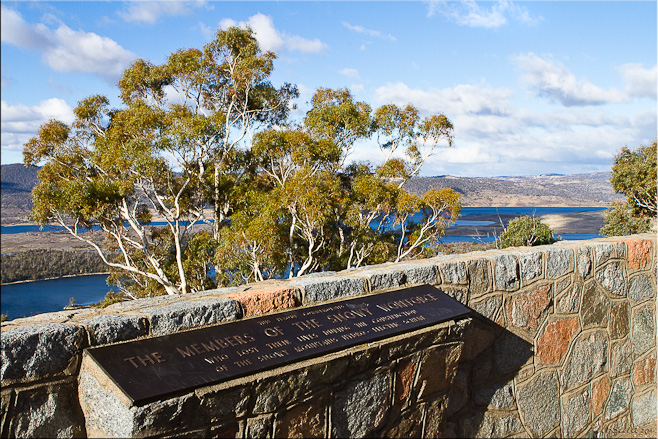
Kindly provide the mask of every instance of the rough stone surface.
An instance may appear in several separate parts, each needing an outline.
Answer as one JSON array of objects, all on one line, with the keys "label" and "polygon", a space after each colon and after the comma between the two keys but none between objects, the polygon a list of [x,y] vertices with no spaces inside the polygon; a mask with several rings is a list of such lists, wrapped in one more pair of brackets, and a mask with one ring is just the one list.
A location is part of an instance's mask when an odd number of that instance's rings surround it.
[{"label": "rough stone surface", "polygon": [[436,265],[410,264],[406,264],[400,268],[404,270],[406,279],[406,283],[410,285],[423,284],[429,284],[433,285],[437,283],[438,271]]},{"label": "rough stone surface", "polygon": [[596,265],[600,266],[615,256],[615,249],[614,244],[610,243],[597,243],[594,245]]},{"label": "rough stone surface", "polygon": [[636,361],[632,368],[632,373],[633,383],[637,386],[650,383],[656,383],[656,357],[650,356],[643,359]]},{"label": "rough stone surface", "polygon": [[646,305],[639,309],[634,311],[633,319],[632,323],[631,340],[633,351],[637,356],[641,355],[653,346],[655,346],[655,332],[656,328],[653,307],[656,305]]},{"label": "rough stone surface", "polygon": [[533,332],[537,330],[549,311],[549,308],[552,302],[552,294],[550,285],[544,285],[530,292],[519,294],[513,297],[506,307],[506,315],[508,323],[514,326]]},{"label": "rough stone surface", "polygon": [[326,399],[323,395],[316,398],[312,398],[304,401],[299,405],[285,411],[281,415],[277,420],[276,427],[275,437],[280,438],[319,438],[325,436],[325,415]]},{"label": "rough stone surface", "polygon": [[471,418],[467,418],[460,420],[461,430],[459,437],[470,438],[495,438],[506,437],[512,434],[523,431],[523,427],[517,414],[499,414],[491,412],[486,412],[482,415],[479,415]]},{"label": "rough stone surface", "polygon": [[651,255],[652,243],[650,240],[640,239],[626,239],[625,241],[628,247],[628,266],[635,269],[644,268],[650,264],[651,260]]},{"label": "rough stone surface", "polygon": [[476,259],[468,262],[468,268],[469,288],[473,297],[482,294],[491,290],[490,265],[490,261],[487,259]]},{"label": "rough stone surface", "polygon": [[289,287],[287,288],[281,288],[270,290],[259,290],[257,289],[231,293],[228,297],[238,301],[242,304],[244,311],[245,317],[291,308],[300,305],[298,289]]},{"label": "rough stone surface", "polygon": [[556,298],[556,312],[561,313],[575,313],[579,311],[579,307],[581,302],[582,295],[583,285],[582,283],[574,283],[557,297]]},{"label": "rough stone surface", "polygon": [[570,286],[555,299],[555,311],[560,313],[569,314],[575,313],[579,311],[583,290],[583,285],[580,281]]},{"label": "rough stone surface", "polygon": [[381,290],[399,287],[405,283],[405,275],[403,271],[399,270],[392,264],[382,268],[365,270],[361,273],[357,272],[356,275],[365,277],[369,282],[371,290]]},{"label": "rough stone surface", "polygon": [[611,293],[615,295],[625,297],[626,295],[626,282],[623,269],[619,262],[612,262],[607,264],[603,270],[599,270],[596,275],[596,278],[599,283]]},{"label": "rough stone surface", "polygon": [[68,372],[73,367],[84,346],[86,339],[85,330],[81,327],[70,325],[54,324],[23,327],[11,330],[4,330],[0,333],[1,341],[0,358],[1,362],[0,377],[4,385],[16,382],[27,382]]},{"label": "rough stone surface", "polygon": [[266,416],[261,416],[253,418],[248,418],[246,425],[246,437],[250,438],[261,439],[271,438],[271,434],[273,422],[273,417],[270,415]]},{"label": "rough stone surface", "polygon": [[493,260],[495,268],[494,273],[495,283],[498,289],[509,291],[518,288],[519,276],[519,268],[517,259],[513,256],[509,254],[502,254],[494,257]]},{"label": "rough stone surface", "polygon": [[581,311],[580,310],[583,329],[587,329],[593,327],[606,327],[608,323],[608,314],[610,307],[610,300],[606,295],[602,288],[598,287],[597,282],[587,282],[584,286],[582,297]]},{"label": "rough stone surface", "polygon": [[542,437],[554,428],[558,423],[560,416],[560,408],[558,388],[558,381],[555,374],[541,374],[529,384],[518,391],[518,401],[519,409],[522,413],[527,427],[535,436]]},{"label": "rough stone surface", "polygon": [[390,377],[386,374],[377,374],[367,377],[363,377],[348,384],[346,388],[336,394],[332,413],[333,421],[334,435],[338,437],[365,437],[372,436],[375,431],[381,427],[388,411],[386,402],[390,399]]},{"label": "rough stone surface", "polygon": [[402,438],[421,437],[423,424],[423,410],[417,406],[405,412],[395,420],[392,426],[388,428],[383,437],[394,439],[395,438]]},{"label": "rough stone surface", "polygon": [[611,389],[611,381],[608,376],[604,376],[593,384],[592,397],[592,409],[594,417],[598,416],[602,411],[604,407]]},{"label": "rough stone surface", "polygon": [[587,277],[591,272],[592,266],[592,262],[591,258],[590,253],[587,248],[578,248],[577,253],[576,266],[579,274],[583,277]]},{"label": "rough stone surface", "polygon": [[630,373],[632,362],[632,350],[629,341],[625,339],[613,343],[611,348],[610,375],[612,377],[616,377]]},{"label": "rough stone surface", "polygon": [[201,402],[201,409],[209,414],[209,422],[216,422],[223,417],[233,416],[242,417],[245,415],[252,391],[250,387],[246,386],[240,388],[217,391],[208,391],[201,393],[198,389],[196,393]]},{"label": "rough stone surface", "polygon": [[[442,437],[445,432],[445,423],[447,410],[447,406],[453,402],[452,400],[448,400],[444,397],[442,397],[428,404],[425,420],[425,437]],[[405,438],[412,437],[419,437],[419,435],[406,435]]]},{"label": "rough stone surface", "polygon": [[59,438],[78,437],[84,435],[84,419],[77,401],[77,383],[71,382],[54,385],[18,392],[10,424],[11,437],[33,437],[38,438],[55,437]]},{"label": "rough stone surface", "polygon": [[624,300],[611,303],[610,318],[608,326],[608,331],[612,339],[619,339],[625,337],[629,332],[630,327],[629,326],[630,315],[628,302]]},{"label": "rough stone surface", "polygon": [[365,280],[360,278],[338,277],[316,277],[310,276],[308,277],[296,278],[292,282],[296,286],[303,287],[305,292],[305,302],[311,304],[330,300],[343,297],[347,297],[361,294],[365,292]]},{"label": "rough stone surface", "polygon": [[468,403],[469,399],[469,381],[470,375],[467,371],[458,368],[449,390],[448,397],[449,403],[447,409],[447,415],[452,416]]},{"label": "rough stone surface", "polygon": [[548,323],[543,331],[542,335],[537,339],[536,346],[536,354],[542,363],[560,363],[566,354],[572,337],[578,332],[579,326],[579,322],[576,317],[571,319],[563,319]]},{"label": "rough stone surface", "polygon": [[91,319],[82,321],[87,327],[90,345],[102,345],[122,341],[131,340],[148,334],[148,322],[146,318],[137,316],[109,315],[105,315]]},{"label": "rough stone surface", "polygon": [[635,427],[651,424],[656,425],[657,411],[657,404],[656,393],[655,389],[643,395],[634,397],[631,405],[632,417],[632,425]]},{"label": "rough stone surface", "polygon": [[239,309],[236,301],[231,299],[218,299],[214,300],[208,300],[179,302],[164,306],[143,310],[142,312],[148,315],[151,325],[151,335],[156,336],[164,335],[195,327],[229,321],[236,320],[239,316]]},{"label": "rough stone surface", "polygon": [[618,415],[628,408],[630,402],[631,392],[631,386],[630,382],[626,377],[614,383],[611,391],[609,400],[604,415],[605,420],[611,419]]},{"label": "rough stone surface", "polygon": [[473,396],[473,401],[477,404],[483,406],[491,406],[500,409],[508,409],[512,407],[515,402],[512,385],[509,383],[502,386],[498,385],[491,387],[474,391]]},{"label": "rough stone surface", "polygon": [[590,423],[591,401],[589,391],[585,390],[584,392],[570,398],[568,397],[564,400],[562,412],[562,427],[563,437],[574,437],[586,427]]},{"label": "rough stone surface", "polygon": [[505,331],[502,335],[496,342],[494,346],[494,370],[499,373],[506,373],[517,372],[521,367],[532,355],[532,345],[523,339],[512,333]]},{"label": "rough stone surface", "polygon": [[440,263],[439,268],[442,277],[443,283],[462,284],[467,284],[466,269],[465,262],[457,261],[452,262],[448,262]]},{"label": "rough stone surface", "polygon": [[656,290],[648,276],[644,275],[638,275],[638,276],[631,278],[629,284],[628,297],[634,301],[638,302],[648,297],[656,297]]},{"label": "rough stone surface", "polygon": [[543,273],[543,253],[536,251],[530,252],[521,252],[515,253],[519,261],[521,272],[521,277],[526,281],[531,281],[541,277]]},{"label": "rough stone surface", "polygon": [[570,268],[573,250],[564,248],[555,247],[547,249],[547,278],[555,279],[567,273]]},{"label": "rough stone surface", "polygon": [[496,321],[502,306],[503,298],[499,295],[491,296],[477,303],[472,303],[470,306],[478,313],[489,319],[494,322]]},{"label": "rough stone surface", "polygon": [[608,341],[604,332],[596,332],[590,334],[584,338],[581,338],[576,341],[570,354],[566,361],[561,378],[561,383],[564,387],[569,388],[584,383],[588,381],[605,368],[607,362],[608,350]]},{"label": "rough stone surface", "polygon": [[458,361],[461,355],[462,349],[462,343],[446,347],[442,346],[429,350],[422,359],[420,365],[420,369],[415,392],[417,398],[423,398],[439,392],[448,390],[457,370]]},{"label": "rough stone surface", "polygon": [[122,437],[127,437],[135,435],[132,419],[132,414],[129,408],[122,403],[113,392],[107,390],[101,386],[96,377],[83,368],[79,376],[79,393],[81,406],[85,416],[87,432],[91,437],[107,436]]},{"label": "rough stone surface", "polygon": [[396,375],[394,394],[394,406],[398,408],[398,409],[404,406],[410,394],[416,373],[417,367],[417,359],[406,358],[408,359],[399,360]]}]

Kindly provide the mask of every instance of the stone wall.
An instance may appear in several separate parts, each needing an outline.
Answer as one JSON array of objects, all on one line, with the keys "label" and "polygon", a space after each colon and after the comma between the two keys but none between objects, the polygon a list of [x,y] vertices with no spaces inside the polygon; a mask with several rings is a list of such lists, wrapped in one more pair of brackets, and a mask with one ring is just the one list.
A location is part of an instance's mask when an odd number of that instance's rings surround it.
[{"label": "stone wall", "polygon": [[[525,437],[610,435],[656,424],[656,235],[638,235],[630,237],[559,243],[551,246],[499,250],[377,266],[286,281],[271,281],[177,297],[146,299],[114,305],[105,309],[65,311],[2,323],[2,437],[139,436],[322,437],[391,436]],[[474,310],[471,317],[441,324],[194,391],[140,407],[132,407],[82,353],[86,347],[157,335],[363,294],[372,294],[424,282],[433,284]]]}]

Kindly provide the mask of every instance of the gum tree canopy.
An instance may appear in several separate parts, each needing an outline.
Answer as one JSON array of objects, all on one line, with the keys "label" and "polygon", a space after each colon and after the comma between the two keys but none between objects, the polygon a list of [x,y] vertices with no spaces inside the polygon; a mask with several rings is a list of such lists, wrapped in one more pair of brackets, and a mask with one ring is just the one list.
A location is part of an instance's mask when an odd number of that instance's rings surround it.
[{"label": "gum tree canopy", "polygon": [[[415,107],[384,106],[373,112],[367,103],[356,102],[348,90],[319,89],[312,99],[310,112],[295,124],[287,119],[298,89],[288,83],[276,89],[269,81],[275,56],[261,51],[250,29],[218,30],[216,38],[202,49],[178,50],[159,66],[140,59],[125,71],[119,85],[122,108],[110,108],[108,98],[94,95],[80,102],[75,110],[76,119],[71,126],[53,120],[41,126],[37,136],[25,145],[24,160],[27,165],[45,163],[39,172],[39,183],[34,189],[32,219],[42,224],[54,222],[64,226],[72,235],[93,247],[112,271],[109,281],[118,284],[127,298],[164,294],[178,294],[275,277],[293,277],[320,270],[340,269],[415,256],[443,234],[446,221],[459,215],[459,196],[450,189],[432,190],[420,198],[403,191],[404,182],[418,173],[440,142],[451,144],[453,126],[443,114],[420,118]],[[367,163],[345,163],[358,142],[376,138],[382,153],[378,167]],[[84,231],[97,226],[108,236],[102,246],[92,241]],[[150,225],[153,219],[165,224],[161,227]]]}]

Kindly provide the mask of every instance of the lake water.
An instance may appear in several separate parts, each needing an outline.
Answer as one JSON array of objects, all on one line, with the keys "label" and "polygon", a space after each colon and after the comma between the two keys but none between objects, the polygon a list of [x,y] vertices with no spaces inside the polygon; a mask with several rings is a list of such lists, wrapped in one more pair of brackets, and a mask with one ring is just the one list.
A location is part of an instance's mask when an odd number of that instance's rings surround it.
[{"label": "lake water", "polygon": [[[101,301],[109,290],[115,288],[109,287],[105,282],[107,275],[91,275],[9,285],[2,286],[0,313],[8,315],[10,319],[33,315],[38,313],[60,311],[68,304],[70,298],[75,297],[76,304],[89,304]],[[462,216],[473,215],[508,214],[533,215],[540,215],[554,213],[564,213],[597,211],[607,209],[602,207],[464,207],[461,212]],[[467,242],[493,242],[496,237],[448,236],[441,238],[444,243]],[[25,226],[2,226],[2,234],[21,233],[39,231],[39,226],[29,225]],[[597,238],[602,236],[595,234],[559,235],[565,240],[583,240]],[[489,225],[491,221],[478,221],[458,220],[455,225]]]},{"label": "lake water", "polygon": [[[558,213],[588,212],[606,210],[606,207],[463,207],[461,211],[461,216],[478,215],[505,214],[534,215],[540,215]],[[30,232],[49,231],[59,231],[66,230],[62,227],[57,225],[45,225],[43,231],[39,225],[16,225],[14,226],[0,226],[0,234],[13,234]],[[453,225],[469,225],[474,226],[491,224],[491,221],[463,220],[459,220]],[[157,226],[162,226],[167,224],[164,222],[152,222],[151,224]],[[93,229],[98,231],[98,226],[94,226]]]},{"label": "lake water", "polygon": [[0,313],[8,315],[10,319],[25,317],[46,312],[62,311],[64,306],[68,305],[71,297],[75,297],[75,303],[83,305],[96,303],[102,301],[109,290],[117,291],[106,284],[107,275],[89,275],[14,284],[1,286],[0,299]]}]

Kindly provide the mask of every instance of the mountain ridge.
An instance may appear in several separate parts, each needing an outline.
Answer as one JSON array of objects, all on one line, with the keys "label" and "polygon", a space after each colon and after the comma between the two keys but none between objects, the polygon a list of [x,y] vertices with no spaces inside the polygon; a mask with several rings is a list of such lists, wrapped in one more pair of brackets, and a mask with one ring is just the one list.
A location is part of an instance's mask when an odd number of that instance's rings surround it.
[{"label": "mountain ridge", "polygon": [[[521,176],[479,177],[462,177],[447,175],[427,177],[414,177],[404,185],[404,189],[413,194],[421,195],[433,188],[452,188],[462,195],[462,206],[607,206],[612,200],[624,198],[612,190],[609,181],[610,174],[603,172],[581,174],[553,174]],[[0,166],[1,223],[5,225],[28,222],[27,218],[32,207],[31,191],[38,180],[36,167],[27,167],[22,164],[10,164]]]}]

